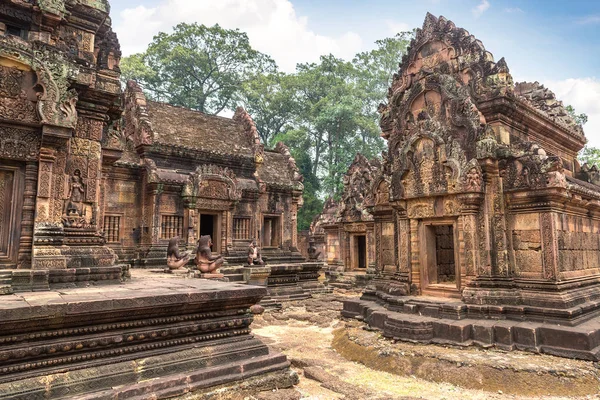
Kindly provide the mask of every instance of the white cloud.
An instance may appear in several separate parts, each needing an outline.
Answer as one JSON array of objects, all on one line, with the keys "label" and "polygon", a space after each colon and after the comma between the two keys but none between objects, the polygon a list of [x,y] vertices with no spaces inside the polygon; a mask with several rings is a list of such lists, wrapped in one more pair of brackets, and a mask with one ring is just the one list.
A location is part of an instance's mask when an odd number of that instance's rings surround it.
[{"label": "white cloud", "polygon": [[600,23],[600,15],[589,15],[587,16],[582,18],[577,21],[578,24],[586,25],[587,24],[596,24]]},{"label": "white cloud", "polygon": [[403,32],[412,31],[412,27],[407,23],[402,22],[398,22],[390,20],[387,20],[386,23],[390,33],[394,35],[399,34],[397,33]]},{"label": "white cloud", "polygon": [[524,13],[524,12],[521,8],[517,7],[513,8],[506,8],[505,7],[504,12],[509,13]]},{"label": "white cloud", "polygon": [[544,82],[545,86],[554,92],[558,99],[562,100],[565,105],[571,105],[575,109],[576,113],[584,113],[588,115],[588,121],[584,126],[584,130],[590,146],[600,147],[600,79],[592,77],[586,78],[568,79],[560,81],[552,81]]},{"label": "white cloud", "polygon": [[482,0],[481,3],[471,10],[475,18],[479,17],[486,11],[490,8],[490,4],[488,0]]},{"label": "white cloud", "polygon": [[154,36],[159,32],[170,32],[173,26],[181,22],[195,22],[210,26],[218,24],[227,29],[238,28],[248,34],[252,47],[273,57],[281,69],[288,72],[295,70],[296,63],[313,62],[318,61],[319,56],[331,53],[338,57],[350,59],[363,48],[363,43],[359,34],[349,31],[336,37],[317,34],[309,28],[307,18],[297,15],[293,5],[289,0],[194,0],[162,0],[156,7],[148,8],[141,6],[124,10],[120,15],[120,19],[115,29],[118,34],[124,55],[128,55],[144,51]]}]

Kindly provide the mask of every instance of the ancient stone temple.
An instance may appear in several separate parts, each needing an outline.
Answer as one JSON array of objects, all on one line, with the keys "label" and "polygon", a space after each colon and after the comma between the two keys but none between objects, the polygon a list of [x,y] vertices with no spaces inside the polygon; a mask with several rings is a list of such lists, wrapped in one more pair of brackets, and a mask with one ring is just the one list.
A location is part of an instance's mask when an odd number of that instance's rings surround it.
[{"label": "ancient stone temple", "polygon": [[[423,28],[418,30],[390,88],[387,104],[380,107],[382,132],[389,145],[380,177],[374,179],[371,189],[373,204],[367,208],[374,217],[378,278],[359,300],[345,303],[344,315],[362,317],[390,337],[426,341],[492,345],[598,360],[600,331],[597,324],[600,300],[600,187],[592,169],[579,166],[576,157],[586,140],[584,134],[552,92],[537,83],[514,83],[504,58],[496,62],[480,41],[450,21],[427,14]],[[420,295],[437,296],[438,300],[421,300]],[[393,237],[395,252],[385,247]]]},{"label": "ancient stone temple", "polygon": [[103,161],[109,161],[103,156],[101,141],[106,130],[120,118],[119,47],[108,18],[108,5],[104,2],[77,2],[67,11],[63,1],[8,1],[0,5],[0,265],[0,269],[13,269],[13,286],[38,290],[48,288],[49,283],[95,280],[121,280],[122,268],[115,265],[115,254],[105,243],[99,206]]},{"label": "ancient stone temple", "polygon": [[124,97],[125,110],[122,131],[114,133],[105,139],[105,149],[111,154],[121,155],[117,161],[103,164],[103,195],[100,200],[101,217],[108,244],[123,260],[135,265],[149,266],[163,264],[168,239],[179,235],[192,250],[200,236],[209,235],[214,239],[213,252],[220,253],[233,263],[245,261],[248,244],[256,238],[270,261],[298,259],[297,240],[297,209],[302,206],[302,178],[286,145],[278,144],[275,150],[264,150],[252,118],[240,107],[232,119],[209,115],[183,108],[147,100],[141,89],[133,82],[128,82]]},{"label": "ancient stone temple", "polygon": [[[370,279],[378,257],[375,250],[375,222],[374,215],[367,209],[374,201],[371,189],[381,174],[381,163],[378,159],[370,160],[358,153],[343,178],[344,188],[341,198],[337,203],[331,198],[326,201],[322,213],[316,217],[311,226],[311,237],[313,241],[323,240],[324,258],[328,266],[326,273],[329,281],[335,286],[356,285],[357,278],[364,285]],[[389,249],[393,251],[393,246]]]},{"label": "ancient stone temple", "polygon": [[297,380],[285,356],[273,352],[249,332],[253,316],[249,309],[267,295],[267,288],[155,274],[151,277],[141,274],[128,283],[129,265],[166,264],[168,239],[179,236],[192,247],[201,235],[212,235],[218,252],[234,258],[238,243],[245,259],[249,241],[255,237],[277,257],[295,258],[296,209],[301,205],[302,180],[288,151],[282,144],[273,151],[263,150],[250,116],[241,109],[230,120],[147,101],[133,82],[123,95],[120,82],[120,46],[111,26],[107,0],[8,0],[0,3],[0,295],[0,399],[68,398],[123,399],[165,398],[196,392],[222,391],[241,381],[268,389],[292,386]]}]

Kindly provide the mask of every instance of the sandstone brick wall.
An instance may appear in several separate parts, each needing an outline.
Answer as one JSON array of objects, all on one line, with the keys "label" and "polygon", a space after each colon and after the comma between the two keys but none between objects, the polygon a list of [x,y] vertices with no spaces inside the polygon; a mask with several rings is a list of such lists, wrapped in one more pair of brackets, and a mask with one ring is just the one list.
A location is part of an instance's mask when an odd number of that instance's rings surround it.
[{"label": "sandstone brick wall", "polygon": [[536,276],[541,276],[543,270],[542,263],[542,253],[541,234],[539,228],[537,229],[515,229],[512,233],[512,239],[517,275],[525,277],[533,275]]},{"label": "sandstone brick wall", "polygon": [[600,268],[600,222],[583,217],[563,215],[559,216],[557,237],[558,245],[559,267],[561,272],[566,273],[562,276],[569,277],[574,277],[588,274],[592,270]]}]

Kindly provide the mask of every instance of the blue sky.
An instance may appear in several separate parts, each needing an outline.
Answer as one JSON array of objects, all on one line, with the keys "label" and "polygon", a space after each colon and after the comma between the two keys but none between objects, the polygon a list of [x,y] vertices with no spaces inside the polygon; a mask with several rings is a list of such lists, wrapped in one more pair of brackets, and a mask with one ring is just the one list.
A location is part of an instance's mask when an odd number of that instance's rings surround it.
[{"label": "blue sky", "polygon": [[402,0],[124,0],[113,0],[111,15],[125,55],[144,50],[154,34],[160,31],[167,31],[178,22],[197,22],[209,25],[218,23],[227,28],[238,28],[247,32],[254,47],[272,56],[284,71],[293,71],[296,62],[318,61],[319,55],[329,53],[348,59],[357,52],[371,49],[375,40],[390,36],[399,31],[421,26],[427,10],[436,16],[443,15],[476,36],[496,58],[505,57],[515,81],[540,81],[554,91],[564,102],[589,115],[590,120],[584,128],[591,145],[600,146],[600,0],[565,1],[551,0],[437,0],[406,1]]}]

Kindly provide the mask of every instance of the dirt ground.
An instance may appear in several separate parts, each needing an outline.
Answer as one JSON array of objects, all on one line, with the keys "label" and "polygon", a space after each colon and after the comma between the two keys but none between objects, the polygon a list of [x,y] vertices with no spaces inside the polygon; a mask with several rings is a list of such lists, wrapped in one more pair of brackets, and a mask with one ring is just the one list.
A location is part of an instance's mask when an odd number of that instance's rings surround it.
[{"label": "dirt ground", "polygon": [[348,399],[352,400],[369,399],[545,399],[600,399],[598,366],[593,363],[519,352],[506,352],[473,348],[457,348],[390,341],[381,337],[378,332],[367,330],[362,322],[341,320],[340,312],[344,298],[358,296],[359,292],[337,291],[332,294],[315,295],[312,299],[284,304],[283,310],[269,311],[256,317],[253,327],[253,333],[273,348],[287,355],[300,378],[300,383],[293,389],[265,392],[245,398],[262,400],[313,399]]}]

